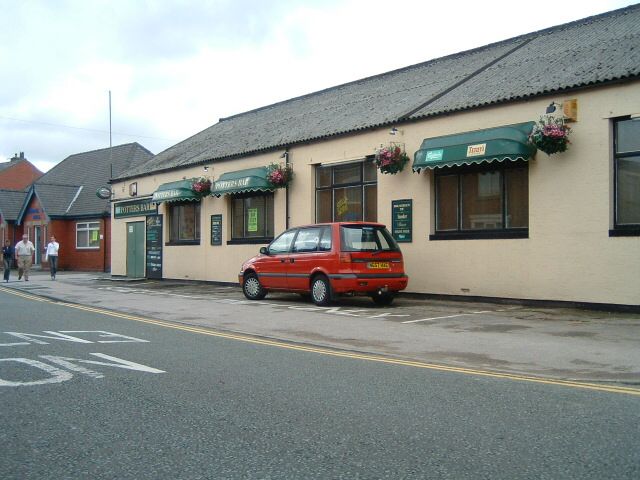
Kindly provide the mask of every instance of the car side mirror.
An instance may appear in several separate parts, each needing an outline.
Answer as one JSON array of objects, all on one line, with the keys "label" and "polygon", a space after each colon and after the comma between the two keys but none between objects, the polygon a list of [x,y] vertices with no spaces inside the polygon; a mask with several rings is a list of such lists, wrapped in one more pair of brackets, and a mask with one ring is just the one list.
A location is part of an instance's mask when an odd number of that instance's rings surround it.
[{"label": "car side mirror", "polygon": [[264,247],[264,246],[260,248],[259,253],[265,255],[269,255],[269,252],[268,247]]}]

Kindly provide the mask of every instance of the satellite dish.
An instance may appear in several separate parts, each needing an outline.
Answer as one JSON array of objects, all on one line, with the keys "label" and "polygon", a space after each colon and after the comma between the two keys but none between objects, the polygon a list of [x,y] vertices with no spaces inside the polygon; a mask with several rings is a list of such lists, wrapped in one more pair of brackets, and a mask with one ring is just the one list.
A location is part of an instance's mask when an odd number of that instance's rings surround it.
[{"label": "satellite dish", "polygon": [[96,196],[101,199],[110,199],[111,197],[111,189],[108,187],[99,187],[96,192]]}]

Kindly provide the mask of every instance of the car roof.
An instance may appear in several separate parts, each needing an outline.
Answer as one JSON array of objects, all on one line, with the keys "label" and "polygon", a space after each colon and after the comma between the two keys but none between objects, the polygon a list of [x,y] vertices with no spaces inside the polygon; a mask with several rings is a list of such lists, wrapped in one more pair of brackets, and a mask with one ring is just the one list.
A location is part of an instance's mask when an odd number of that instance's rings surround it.
[{"label": "car roof", "polygon": [[300,228],[306,228],[320,226],[328,226],[332,225],[347,226],[367,226],[386,227],[384,224],[376,222],[354,221],[346,221],[342,222],[330,222],[301,225],[289,228],[289,230]]}]

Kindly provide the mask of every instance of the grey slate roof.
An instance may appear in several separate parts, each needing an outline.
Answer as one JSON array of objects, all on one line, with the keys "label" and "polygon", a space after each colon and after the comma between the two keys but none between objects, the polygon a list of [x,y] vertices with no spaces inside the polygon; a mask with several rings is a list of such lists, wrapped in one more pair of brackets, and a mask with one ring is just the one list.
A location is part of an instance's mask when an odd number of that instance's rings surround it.
[{"label": "grey slate roof", "polygon": [[146,161],[154,155],[136,142],[113,147],[112,151],[108,148],[71,155],[50,170],[33,184],[33,190],[39,199],[44,210],[49,217],[63,217],[102,216],[110,212],[110,201],[99,199],[96,195],[96,191],[99,187],[108,185],[113,168],[113,175],[119,175],[128,168]]},{"label": "grey slate roof", "polygon": [[0,216],[6,221],[16,221],[27,195],[26,191],[11,190],[5,189],[0,189]]},{"label": "grey slate roof", "polygon": [[417,120],[426,117],[615,81],[640,77],[640,4],[521,36],[475,49],[334,87],[223,119],[216,124],[160,153],[144,164],[132,167],[117,178],[124,179],[258,152],[392,124]]}]

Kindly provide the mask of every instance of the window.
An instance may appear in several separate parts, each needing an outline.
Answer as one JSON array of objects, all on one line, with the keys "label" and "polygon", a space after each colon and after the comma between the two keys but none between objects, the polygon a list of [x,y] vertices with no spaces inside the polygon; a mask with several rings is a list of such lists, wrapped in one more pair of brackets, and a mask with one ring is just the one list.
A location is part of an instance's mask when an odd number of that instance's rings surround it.
[{"label": "window", "polygon": [[201,206],[200,202],[176,202],[169,205],[168,210],[170,226],[169,233],[170,244],[200,244],[200,210]]},{"label": "window", "polygon": [[614,173],[615,177],[614,192],[614,228],[609,234],[613,236],[624,235],[640,235],[640,120],[627,118],[618,120],[614,124]]},{"label": "window", "polygon": [[368,160],[361,162],[335,166],[321,166],[316,169],[316,222],[345,221],[377,221],[377,171],[374,162]]},{"label": "window", "polygon": [[267,193],[265,194],[257,194],[236,196],[232,198],[232,242],[257,242],[262,243],[273,238],[274,224],[274,197],[273,193]]},{"label": "window", "polygon": [[328,227],[312,227],[308,228],[300,229],[296,237],[292,252],[300,253],[322,251],[331,251],[331,229]]},{"label": "window", "polygon": [[88,222],[84,223],[76,223],[76,248],[81,249],[98,249],[100,246],[100,222]]},{"label": "window", "polygon": [[436,234],[429,237],[435,240],[439,239],[506,238],[526,238],[528,234],[528,165],[524,162],[512,162],[503,164],[480,165],[445,169],[435,171],[435,194],[436,198],[435,217]]}]

